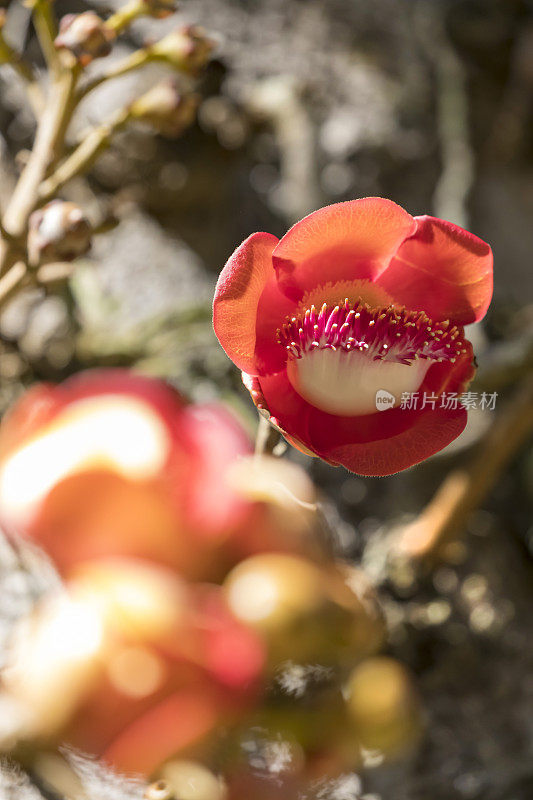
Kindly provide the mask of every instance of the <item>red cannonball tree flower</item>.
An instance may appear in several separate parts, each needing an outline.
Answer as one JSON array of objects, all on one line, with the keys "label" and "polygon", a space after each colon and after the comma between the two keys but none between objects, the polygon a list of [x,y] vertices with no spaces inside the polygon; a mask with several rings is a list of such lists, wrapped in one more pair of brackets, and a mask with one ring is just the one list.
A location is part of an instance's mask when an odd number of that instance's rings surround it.
[{"label": "red cannonball tree flower", "polygon": [[213,548],[220,545],[247,517],[250,503],[233,490],[227,479],[229,465],[251,452],[250,440],[236,419],[221,404],[189,405],[166,383],[125,370],[102,369],[81,373],[59,385],[39,384],[28,391],[6,416],[0,427],[0,520],[7,531],[29,537],[46,550],[63,575],[79,561],[107,555],[128,555],[146,558],[196,573],[211,562]]},{"label": "red cannonball tree flower", "polygon": [[[267,233],[254,233],[234,252],[220,275],[214,298],[214,329],[224,350],[239,368],[255,403],[296,447],[362,475],[390,475],[419,462],[439,451],[459,435],[466,424],[466,410],[449,396],[463,391],[474,374],[472,345],[464,337],[463,325],[482,319],[492,296],[492,251],[484,241],[454,224],[430,216],[413,217],[387,198],[365,198],[324,207],[295,224],[281,240]],[[377,411],[376,396],[382,389],[392,405]],[[401,398],[418,392],[417,408],[406,408]]]}]

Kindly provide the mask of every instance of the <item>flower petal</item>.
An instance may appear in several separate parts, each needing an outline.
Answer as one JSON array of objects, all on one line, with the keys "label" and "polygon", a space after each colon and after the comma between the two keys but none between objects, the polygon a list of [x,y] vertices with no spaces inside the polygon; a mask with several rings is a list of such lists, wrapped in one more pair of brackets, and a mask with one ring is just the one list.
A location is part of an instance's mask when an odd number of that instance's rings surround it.
[{"label": "flower petal", "polygon": [[416,231],[416,224],[413,217],[392,201],[375,197],[370,197],[331,205],[312,213],[294,225],[280,241],[272,254],[280,285],[285,295],[298,302],[305,293],[322,284],[347,280],[374,279],[381,273],[404,240]]},{"label": "flower petal", "polygon": [[[268,411],[272,421],[291,442],[304,451],[308,450],[330,463],[343,466],[358,474],[372,476],[391,475],[420,462],[442,449],[459,435],[465,427],[467,415],[462,407],[452,410],[431,407],[421,410],[411,411],[399,408],[360,417],[342,417],[328,414],[314,407],[297,394],[288,379],[285,371],[276,375],[252,379],[245,375],[245,382],[257,406]],[[466,357],[454,366],[442,364],[433,365],[420,388],[420,392],[461,391],[471,376],[472,370]]]},{"label": "flower petal", "polygon": [[380,275],[376,283],[391,295],[395,301],[414,310],[423,310],[434,320],[451,319],[454,323],[463,325],[482,319],[486,312],[492,296],[493,277],[492,273],[493,263],[492,251],[489,245],[474,235],[454,224],[428,216],[417,217],[418,227],[416,234],[404,242],[386,270]]},{"label": "flower petal", "polygon": [[401,413],[412,416],[412,424],[397,434],[381,440],[356,444],[350,443],[329,448],[325,455],[331,462],[341,464],[351,471],[364,476],[384,476],[396,473],[423,461],[441,450],[460,435],[466,425],[467,411],[462,408],[454,412],[442,409],[428,410],[422,413],[407,411]]},{"label": "flower petal", "polygon": [[240,424],[230,411],[217,404],[191,405],[183,411],[188,429],[194,438],[197,449],[196,457],[197,463],[191,459],[189,475],[185,479],[187,488],[182,499],[188,524],[193,528],[195,537],[210,540],[217,540],[229,535],[231,531],[241,520],[247,510],[247,505],[239,494],[231,487],[228,475],[229,466],[242,456],[249,455],[252,451],[251,442]]},{"label": "flower petal", "polygon": [[257,338],[256,329],[259,301],[268,283],[274,279],[272,260],[272,253],[279,239],[269,233],[255,233],[243,242],[230,258],[219,276],[215,292],[213,308],[213,323],[216,335],[229,358],[241,369],[254,374],[257,368],[255,351]]}]

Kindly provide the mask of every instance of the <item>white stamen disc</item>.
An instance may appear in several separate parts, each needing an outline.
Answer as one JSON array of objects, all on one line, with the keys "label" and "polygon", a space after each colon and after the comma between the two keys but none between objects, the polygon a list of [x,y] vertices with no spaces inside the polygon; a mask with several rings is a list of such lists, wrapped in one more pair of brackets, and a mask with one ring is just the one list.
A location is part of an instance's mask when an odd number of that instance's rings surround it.
[{"label": "white stamen disc", "polygon": [[341,416],[356,416],[376,413],[376,393],[383,389],[396,397],[395,407],[399,405],[402,393],[406,392],[410,393],[418,390],[432,361],[428,359],[419,359],[408,365],[392,361],[375,360],[358,351],[347,352],[341,349],[335,350],[327,348],[312,350],[299,359],[290,358],[287,365],[288,377],[295,390],[306,400],[316,407],[330,414]]}]

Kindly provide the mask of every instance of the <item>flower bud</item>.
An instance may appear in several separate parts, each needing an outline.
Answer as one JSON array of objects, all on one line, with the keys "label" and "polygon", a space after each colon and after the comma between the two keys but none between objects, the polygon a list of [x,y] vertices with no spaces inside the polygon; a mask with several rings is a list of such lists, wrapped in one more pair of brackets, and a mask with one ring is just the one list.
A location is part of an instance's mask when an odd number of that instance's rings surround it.
[{"label": "flower bud", "polygon": [[198,96],[190,94],[181,94],[175,82],[171,79],[162,81],[155,86],[135,101],[130,108],[131,117],[149,124],[158,132],[171,138],[177,137],[194,121],[198,104]]},{"label": "flower bud", "polygon": [[205,66],[209,60],[214,45],[202,29],[196,26],[188,26],[176,29],[164,37],[150,48],[152,57],[166,61],[174,68],[192,75],[197,75]]},{"label": "flower bud", "polygon": [[223,584],[230,608],[237,618],[249,625],[265,638],[271,662],[276,663],[290,658],[308,660],[319,658],[322,648],[321,626],[323,621],[321,614],[325,601],[323,576],[320,568],[311,562],[297,556],[274,553],[254,555],[239,564],[230,573]]},{"label": "flower bud", "polygon": [[54,200],[32,214],[29,221],[28,244],[28,252],[31,265],[36,265],[44,262],[59,261],[70,261],[83,254],[89,249],[91,238],[91,227],[81,208],[74,203],[58,200]]},{"label": "flower bud", "polygon": [[83,67],[88,65],[93,59],[106,56],[110,53],[115,34],[95,12],[89,11],[79,14],[68,14],[61,19],[59,33],[54,42],[56,48],[69,50]]},{"label": "flower bud", "polygon": [[399,662],[387,657],[376,657],[365,660],[353,670],[348,680],[346,691],[348,712],[355,726],[356,733],[363,747],[370,749],[377,749],[390,756],[399,755],[416,742],[420,729],[420,712],[418,700],[412,680],[406,669]]},{"label": "flower bud", "polygon": [[224,587],[230,608],[237,618],[249,625],[264,637],[272,664],[289,659],[337,666],[350,665],[379,649],[383,636],[383,621],[372,596],[348,569],[333,564],[323,567],[298,555],[271,552],[255,555],[239,563],[227,576]]}]

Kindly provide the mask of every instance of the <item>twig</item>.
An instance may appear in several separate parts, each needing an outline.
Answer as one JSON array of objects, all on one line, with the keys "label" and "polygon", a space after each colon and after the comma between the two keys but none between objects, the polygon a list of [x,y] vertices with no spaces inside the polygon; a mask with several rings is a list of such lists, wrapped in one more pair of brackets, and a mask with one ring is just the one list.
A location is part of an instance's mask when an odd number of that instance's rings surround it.
[{"label": "twig", "polygon": [[28,97],[31,106],[37,118],[42,110],[44,103],[42,92],[37,80],[32,66],[26,62],[18,51],[14,49],[4,37],[3,28],[6,19],[5,10],[0,10],[0,64],[9,64],[15,71],[25,84]]},{"label": "twig", "polygon": [[[50,96],[38,124],[33,149],[8,203],[2,222],[3,227],[8,235],[16,240],[22,237],[26,229],[30,215],[38,201],[38,190],[54,153],[62,146],[69,117],[70,105],[78,74],[76,68],[65,68],[53,83],[50,92]],[[17,258],[16,247],[10,239],[4,237],[0,242],[0,277],[5,274]]]},{"label": "twig", "polygon": [[42,111],[44,105],[44,101],[42,93],[34,74],[32,67],[23,60],[22,56],[18,53],[8,44],[0,33],[0,64],[8,64],[14,69],[25,84],[28,97],[31,106],[37,118]]},{"label": "twig", "polygon": [[260,457],[264,455],[273,453],[273,451],[280,437],[278,432],[265,417],[259,414],[255,445],[255,456]]},{"label": "twig", "polygon": [[528,378],[489,430],[471,462],[463,468],[453,471],[445,480],[432,499],[416,520],[398,531],[396,535],[396,543],[393,547],[393,558],[417,562],[431,561],[437,557],[448,540],[461,532],[470,514],[482,501],[514,455],[527,441],[533,431],[533,378]]},{"label": "twig", "polygon": [[[63,69],[58,78],[53,82],[47,104],[39,121],[33,149],[26,165],[17,183],[6,209],[2,222],[5,231],[16,239],[22,237],[26,228],[29,216],[39,199],[38,191],[40,183],[44,179],[48,166],[56,152],[62,148],[65,134],[68,123],[72,96],[79,72],[76,67]],[[5,239],[0,242],[0,276],[2,276],[15,260],[11,243]]]},{"label": "twig", "polygon": [[45,202],[53,196],[69,181],[77,175],[85,171],[92,165],[99,155],[108,145],[113,135],[125,125],[129,118],[129,109],[125,108],[120,110],[111,120],[91,130],[82,142],[66,160],[62,162],[52,175],[41,183],[38,193],[40,202]]},{"label": "twig", "polygon": [[143,4],[143,0],[131,0],[120,8],[110,17],[106,20],[106,27],[110,29],[117,35],[123,31],[127,27],[137,18],[147,13],[147,6]]},{"label": "twig", "polygon": [[66,115],[75,79],[73,70],[67,70],[62,75],[52,86],[51,95],[41,118],[36,134],[34,146],[27,164],[19,180],[4,216],[3,223],[7,231],[15,236],[20,236],[24,231],[28,216],[34,208],[38,198],[38,188],[45,175],[47,167],[64,128]]},{"label": "twig", "polygon": [[48,67],[52,75],[58,76],[61,70],[61,66],[58,52],[55,47],[54,42],[57,32],[55,20],[51,11],[49,0],[34,0],[33,7],[33,19],[34,25],[40,45]]},{"label": "twig", "polygon": [[4,137],[0,135],[0,209],[4,209],[8,203],[16,184],[16,175],[13,162],[10,156],[8,147]]},{"label": "twig", "polygon": [[29,272],[25,263],[18,261],[12,266],[0,280],[0,310],[22,286],[26,282],[29,277]]},{"label": "twig", "polygon": [[76,103],[78,103],[88,94],[103,83],[111,79],[122,76],[146,64],[150,59],[151,54],[149,48],[144,48],[135,51],[117,63],[111,66],[108,70],[88,81],[82,86],[81,86],[76,94]]},{"label": "twig", "polygon": [[14,242],[15,240],[13,236],[6,230],[2,222],[0,220],[0,238],[4,240],[5,242],[10,244]]}]

